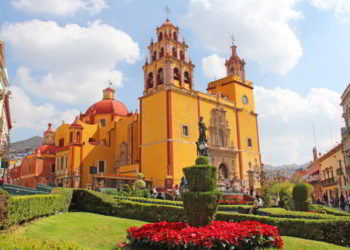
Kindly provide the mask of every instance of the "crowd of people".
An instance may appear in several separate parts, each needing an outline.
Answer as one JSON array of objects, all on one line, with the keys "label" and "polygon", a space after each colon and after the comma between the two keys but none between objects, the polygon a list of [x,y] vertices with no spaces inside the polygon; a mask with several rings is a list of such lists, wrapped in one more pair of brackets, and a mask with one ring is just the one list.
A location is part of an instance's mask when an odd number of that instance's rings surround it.
[{"label": "crowd of people", "polygon": [[329,201],[327,194],[325,193],[322,198],[322,200],[317,200],[316,203],[319,204],[325,205],[329,205],[335,208],[340,208],[344,211],[346,210],[350,211],[350,193],[348,197],[344,196],[342,192],[339,197],[339,195],[337,195],[331,196]]}]

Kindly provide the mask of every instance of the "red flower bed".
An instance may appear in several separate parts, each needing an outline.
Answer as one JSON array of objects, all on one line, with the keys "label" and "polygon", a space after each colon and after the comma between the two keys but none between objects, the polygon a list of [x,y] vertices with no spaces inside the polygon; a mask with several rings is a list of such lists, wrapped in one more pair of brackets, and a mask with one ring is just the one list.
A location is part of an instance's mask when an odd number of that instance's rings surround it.
[{"label": "red flower bed", "polygon": [[151,224],[147,224],[140,227],[132,227],[128,229],[129,247],[143,247],[153,249],[256,249],[268,247],[273,247],[282,249],[284,244],[277,227],[264,224],[254,221],[245,221],[237,223],[233,223],[222,221],[213,221],[211,225],[204,226],[199,228],[191,227],[186,223],[174,223],[162,222]]},{"label": "red flower bed", "polygon": [[251,201],[234,201],[224,200],[220,200],[220,203],[218,204],[223,205],[242,205],[251,203]]}]

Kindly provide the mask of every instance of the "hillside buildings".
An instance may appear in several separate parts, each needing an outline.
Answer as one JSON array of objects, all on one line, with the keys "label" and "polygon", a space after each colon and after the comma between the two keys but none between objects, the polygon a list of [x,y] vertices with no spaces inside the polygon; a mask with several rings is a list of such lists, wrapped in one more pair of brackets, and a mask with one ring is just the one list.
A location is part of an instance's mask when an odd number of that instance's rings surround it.
[{"label": "hillside buildings", "polygon": [[139,98],[140,105],[138,113],[130,112],[122,102],[115,99],[115,90],[109,87],[103,90],[103,98],[91,106],[70,124],[63,123],[54,132],[50,125],[44,136],[43,145],[37,148],[36,152],[24,159],[22,166],[21,185],[34,186],[45,175],[47,184],[53,183],[58,186],[92,188],[98,186],[114,187],[118,184],[132,182],[138,172],[142,172],[147,182],[159,187],[172,187],[180,182],[183,175],[183,168],[194,164],[197,154],[196,142],[199,136],[198,125],[201,116],[207,128],[207,138],[211,164],[218,167],[218,184],[238,182],[247,189],[259,189],[260,185],[254,176],[261,171],[261,162],[257,114],[255,108],[252,82],[246,79],[245,61],[237,55],[236,46],[232,45],[232,54],[226,62],[227,77],[208,83],[207,94],[195,90],[195,66],[190,58],[186,42],[179,40],[180,30],[167,19],[156,31],[157,41],[152,40],[148,47],[148,56],[143,66],[144,86],[143,96]]}]

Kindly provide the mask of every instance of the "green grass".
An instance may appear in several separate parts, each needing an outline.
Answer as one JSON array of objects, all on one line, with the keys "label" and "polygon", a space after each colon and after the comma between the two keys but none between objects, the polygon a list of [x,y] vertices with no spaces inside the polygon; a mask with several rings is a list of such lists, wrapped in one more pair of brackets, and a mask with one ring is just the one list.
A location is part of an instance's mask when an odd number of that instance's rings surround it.
[{"label": "green grass", "polygon": [[[7,235],[9,242],[13,239],[20,239],[25,237],[33,240],[52,240],[60,242],[64,241],[69,242],[75,242],[85,249],[116,249],[116,243],[126,241],[126,229],[133,226],[139,226],[145,224],[145,222],[95,214],[78,212],[76,213],[68,213],[60,214],[40,219],[28,224],[19,227]],[[283,237],[285,242],[284,250],[344,250],[349,248],[342,247],[335,245],[317,241],[314,241],[291,237]],[[1,239],[0,241],[0,250],[1,249]],[[26,248],[30,250],[35,248]],[[45,248],[38,248],[39,249],[47,249]]]},{"label": "green grass", "polygon": [[336,245],[318,241],[309,240],[298,238],[283,236],[284,241],[285,245],[284,250],[345,250],[350,248],[338,246]]},{"label": "green grass", "polygon": [[111,249],[115,247],[117,242],[121,242],[125,241],[127,228],[134,226],[139,226],[145,224],[145,222],[95,214],[78,212],[76,213],[68,213],[60,214],[40,219],[33,222],[20,228],[12,233],[18,236],[27,236],[28,238],[37,239],[54,240],[76,242],[84,248],[97,249]]}]

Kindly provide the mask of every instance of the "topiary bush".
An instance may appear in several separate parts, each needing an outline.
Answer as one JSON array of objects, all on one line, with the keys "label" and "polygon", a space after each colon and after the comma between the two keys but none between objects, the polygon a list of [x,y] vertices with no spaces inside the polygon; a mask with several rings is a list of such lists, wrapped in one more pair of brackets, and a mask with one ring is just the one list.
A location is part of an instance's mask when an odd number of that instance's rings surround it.
[{"label": "topiary bush", "polygon": [[203,165],[196,165],[196,166],[184,168],[183,170],[184,174],[185,175],[188,182],[188,187],[190,191],[195,192],[202,192],[211,191],[216,189],[216,168],[215,166]]},{"label": "topiary bush", "polygon": [[[207,165],[198,165],[182,169],[184,173],[188,182],[188,187],[190,191],[182,194],[183,203],[188,222],[190,226],[198,227],[208,225],[215,219],[215,215],[218,207],[221,196],[220,192],[216,190],[216,167]],[[205,157],[199,157],[196,161],[196,163],[207,163],[208,159]]]},{"label": "topiary bush", "polygon": [[308,199],[309,195],[309,189],[307,185],[303,183],[300,183],[296,185],[295,186],[293,189],[293,197],[295,209],[298,211],[309,211],[309,203],[310,203]]},{"label": "topiary bush", "polygon": [[201,156],[197,158],[195,164],[198,165],[209,165],[209,160],[207,156]]}]

